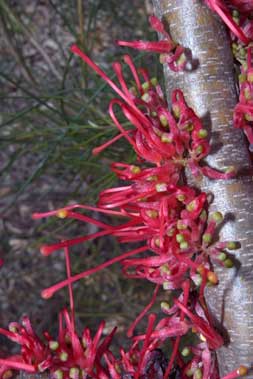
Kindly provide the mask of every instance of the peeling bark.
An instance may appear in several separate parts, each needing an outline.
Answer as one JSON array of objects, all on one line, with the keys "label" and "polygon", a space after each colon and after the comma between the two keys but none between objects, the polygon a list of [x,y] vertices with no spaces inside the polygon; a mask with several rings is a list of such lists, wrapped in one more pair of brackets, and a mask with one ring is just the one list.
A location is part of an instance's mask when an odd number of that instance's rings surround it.
[{"label": "peeling bark", "polygon": [[207,294],[209,306],[219,325],[223,325],[229,337],[228,343],[218,351],[220,374],[223,375],[241,364],[250,365],[252,361],[253,351],[253,198],[252,167],[246,143],[242,131],[232,128],[232,115],[237,99],[233,67],[233,61],[227,32],[218,18],[205,6],[201,0],[153,0],[155,14],[167,23],[173,39],[191,50],[193,58],[200,62],[194,71],[175,73],[164,67],[167,94],[169,102],[171,93],[174,88],[182,88],[188,103],[203,120],[206,127],[211,129],[212,145],[219,145],[219,149],[214,149],[208,160],[209,165],[220,169],[232,165],[238,168],[239,172],[236,180],[222,181],[212,181],[205,179],[196,184],[205,192],[212,192],[215,196],[211,209],[221,211],[226,217],[226,221],[221,231],[220,236],[222,240],[239,240],[242,248],[234,253],[239,262],[235,269],[226,270],[216,267],[221,282],[217,288],[208,290]]}]

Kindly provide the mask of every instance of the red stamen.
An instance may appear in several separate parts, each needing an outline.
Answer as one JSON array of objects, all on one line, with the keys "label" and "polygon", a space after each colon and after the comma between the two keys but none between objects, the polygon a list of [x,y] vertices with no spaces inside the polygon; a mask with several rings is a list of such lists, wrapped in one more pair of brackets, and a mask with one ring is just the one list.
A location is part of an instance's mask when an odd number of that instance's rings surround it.
[{"label": "red stamen", "polygon": [[93,268],[76,275],[57,284],[44,290],[43,290],[41,294],[43,298],[47,299],[53,296],[53,294],[62,288],[92,274],[102,270],[103,269],[130,256],[140,253],[147,250],[149,246],[145,246],[138,248],[129,252],[125,253],[120,256],[114,258]]}]

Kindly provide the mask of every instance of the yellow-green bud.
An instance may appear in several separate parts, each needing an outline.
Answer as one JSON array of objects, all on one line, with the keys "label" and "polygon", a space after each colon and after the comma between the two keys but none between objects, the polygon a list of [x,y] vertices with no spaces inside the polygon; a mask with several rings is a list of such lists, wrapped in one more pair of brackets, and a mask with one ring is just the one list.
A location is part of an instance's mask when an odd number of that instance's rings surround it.
[{"label": "yellow-green bud", "polygon": [[202,210],[202,213],[201,211],[199,218],[200,216],[201,221],[203,221],[203,222],[207,220],[207,214],[206,210]]},{"label": "yellow-green bud", "polygon": [[167,190],[167,184],[165,183],[157,183],[155,187],[157,192],[166,192]]},{"label": "yellow-green bud", "polygon": [[176,118],[178,119],[180,116],[180,109],[178,105],[173,105],[172,108],[173,113]]},{"label": "yellow-green bud", "polygon": [[193,378],[196,379],[202,379],[203,375],[202,370],[199,368],[197,368],[194,373]]},{"label": "yellow-green bud", "polygon": [[204,129],[200,129],[198,132],[199,139],[200,138],[206,138],[208,134],[208,132]]},{"label": "yellow-green bud", "polygon": [[180,243],[185,241],[184,235],[180,234],[177,234],[176,236],[176,240],[179,244]]},{"label": "yellow-green bud", "polygon": [[79,375],[80,371],[77,367],[72,367],[71,369],[70,367],[69,373],[69,377],[72,379],[79,379]]},{"label": "yellow-green bud", "polygon": [[239,83],[241,83],[241,84],[245,82],[247,79],[247,75],[243,73],[239,75]]},{"label": "yellow-green bud", "polygon": [[152,77],[150,81],[153,86],[157,86],[158,83],[158,79],[155,77],[153,77],[153,79]]},{"label": "yellow-green bud", "polygon": [[201,154],[203,151],[203,147],[204,146],[200,145],[195,149],[196,154]]},{"label": "yellow-green bud", "polygon": [[221,212],[215,211],[217,212],[212,213],[210,217],[217,223],[219,223],[223,221],[223,216]]},{"label": "yellow-green bud", "polygon": [[146,93],[150,87],[150,86],[149,82],[144,82],[142,85],[142,88]]},{"label": "yellow-green bud", "polygon": [[56,379],[63,379],[63,371],[62,371],[58,369],[59,370],[56,370],[53,374],[53,378]]},{"label": "yellow-green bud", "polygon": [[186,207],[187,211],[191,212],[195,210],[197,206],[196,201],[194,200],[192,201],[189,203],[188,203]]},{"label": "yellow-green bud", "polygon": [[169,303],[163,301],[162,303],[161,301],[161,309],[166,311],[167,310],[171,309],[170,308],[170,307]]},{"label": "yellow-green bud", "polygon": [[163,127],[167,127],[168,125],[168,121],[166,116],[165,115],[161,115],[160,114],[159,119]]},{"label": "yellow-green bud", "polygon": [[187,241],[184,241],[180,243],[180,248],[181,250],[185,250],[189,248],[189,245]]},{"label": "yellow-green bud", "polygon": [[158,216],[158,211],[154,210],[147,210],[146,213],[148,216],[149,217],[153,219],[157,218]]},{"label": "yellow-green bud", "polygon": [[167,281],[163,282],[163,289],[166,290],[170,290],[171,288],[171,283]]},{"label": "yellow-green bud", "polygon": [[60,344],[56,341],[49,341],[49,346],[50,350],[53,350],[54,351],[58,349],[59,345]]},{"label": "yellow-green bud", "polygon": [[192,352],[191,351],[188,347],[183,347],[185,348],[181,351],[181,355],[184,357],[190,356],[188,355]]},{"label": "yellow-green bud", "polygon": [[141,168],[139,167],[134,165],[134,166],[131,167],[130,171],[135,174],[137,174],[141,172]]},{"label": "yellow-green bud", "polygon": [[168,264],[163,264],[160,268],[160,272],[163,273],[165,273],[170,274],[171,272],[169,268]]},{"label": "yellow-green bud", "polygon": [[161,141],[164,143],[171,143],[173,139],[172,138],[169,134],[167,134],[163,133],[161,137]]},{"label": "yellow-green bud", "polygon": [[175,197],[177,197],[178,201],[183,202],[185,199],[185,195],[183,194],[179,194]]},{"label": "yellow-green bud", "polygon": [[186,372],[186,376],[191,377],[193,374],[193,370],[192,369],[188,369]]},{"label": "yellow-green bud", "polygon": [[222,261],[225,261],[227,257],[227,254],[223,252],[222,252],[218,255],[218,259]]},{"label": "yellow-green bud", "polygon": [[177,229],[179,230],[183,230],[187,229],[187,225],[184,224],[182,220],[178,220],[177,225]]},{"label": "yellow-green bud", "polygon": [[227,249],[231,250],[235,250],[239,248],[239,244],[237,242],[233,241],[228,241],[226,245]]},{"label": "yellow-green bud", "polygon": [[212,235],[209,233],[205,233],[202,238],[203,242],[209,244],[210,243],[212,239]]},{"label": "yellow-green bud", "polygon": [[68,360],[68,356],[67,352],[61,352],[59,356],[59,357],[61,361],[66,362]]},{"label": "yellow-green bud", "polygon": [[151,102],[151,98],[149,94],[148,93],[144,93],[141,97],[141,98],[143,101],[148,103],[150,100]]},{"label": "yellow-green bud", "polygon": [[230,268],[234,267],[234,265],[233,261],[229,258],[228,258],[224,261],[224,265],[226,268]]}]

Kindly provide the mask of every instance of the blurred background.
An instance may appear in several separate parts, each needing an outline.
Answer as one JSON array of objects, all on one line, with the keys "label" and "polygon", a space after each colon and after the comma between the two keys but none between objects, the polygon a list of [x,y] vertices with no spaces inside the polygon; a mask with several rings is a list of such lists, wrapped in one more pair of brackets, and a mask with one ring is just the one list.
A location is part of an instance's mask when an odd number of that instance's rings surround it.
[{"label": "blurred background", "polygon": [[[79,202],[94,205],[101,190],[118,183],[109,168],[112,161],[134,161],[135,156],[125,141],[121,140],[97,157],[91,155],[92,148],[109,139],[117,133],[107,113],[109,100],[114,96],[109,87],[78,59],[70,54],[69,47],[74,41],[113,78],[111,62],[121,59],[122,53],[130,52],[117,47],[113,41],[117,39],[156,39],[156,34],[149,29],[148,15],[152,14],[151,0],[124,0],[0,0],[0,48],[1,52],[0,75],[1,86],[0,125],[0,173],[1,177],[0,192],[0,256],[5,263],[1,270],[0,299],[0,325],[5,328],[10,321],[18,321],[23,314],[28,314],[39,333],[46,329],[54,333],[57,329],[57,315],[59,310],[67,304],[67,291],[62,290],[47,302],[40,297],[40,290],[66,278],[63,252],[58,251],[46,258],[39,254],[39,245],[46,243],[94,232],[94,227],[76,222],[65,222],[54,218],[35,222],[31,217],[33,212],[50,210]],[[153,286],[139,281],[128,281],[121,276],[119,267],[114,266],[79,282],[74,287],[78,324],[95,329],[100,321],[105,319],[109,332],[117,323],[119,332],[117,341],[119,345],[127,328],[151,297]],[[121,248],[114,239],[107,237],[77,247],[72,253],[73,274],[101,263],[123,251],[129,250],[129,246]],[[163,76],[156,56],[131,52],[137,65],[148,67],[152,76]],[[2,340],[0,351],[4,352],[10,347]],[[93,217],[101,218],[99,214],[92,213]],[[130,74],[124,66],[125,75]]]}]

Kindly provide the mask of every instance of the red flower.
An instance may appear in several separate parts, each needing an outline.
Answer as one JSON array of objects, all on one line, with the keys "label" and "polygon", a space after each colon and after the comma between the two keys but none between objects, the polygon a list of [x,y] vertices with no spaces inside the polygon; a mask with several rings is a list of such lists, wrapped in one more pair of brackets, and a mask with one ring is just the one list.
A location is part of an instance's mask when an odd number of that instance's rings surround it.
[{"label": "red flower", "polygon": [[158,42],[134,41],[131,42],[127,41],[117,41],[117,45],[129,47],[140,50],[154,52],[161,54],[160,57],[160,63],[167,63],[170,69],[174,71],[179,71],[184,69],[186,64],[186,57],[184,53],[185,49],[181,46],[177,44],[172,40],[170,36],[166,31],[162,22],[158,18],[154,16],[150,16],[149,21],[152,29],[156,31],[162,35],[163,39]]}]

